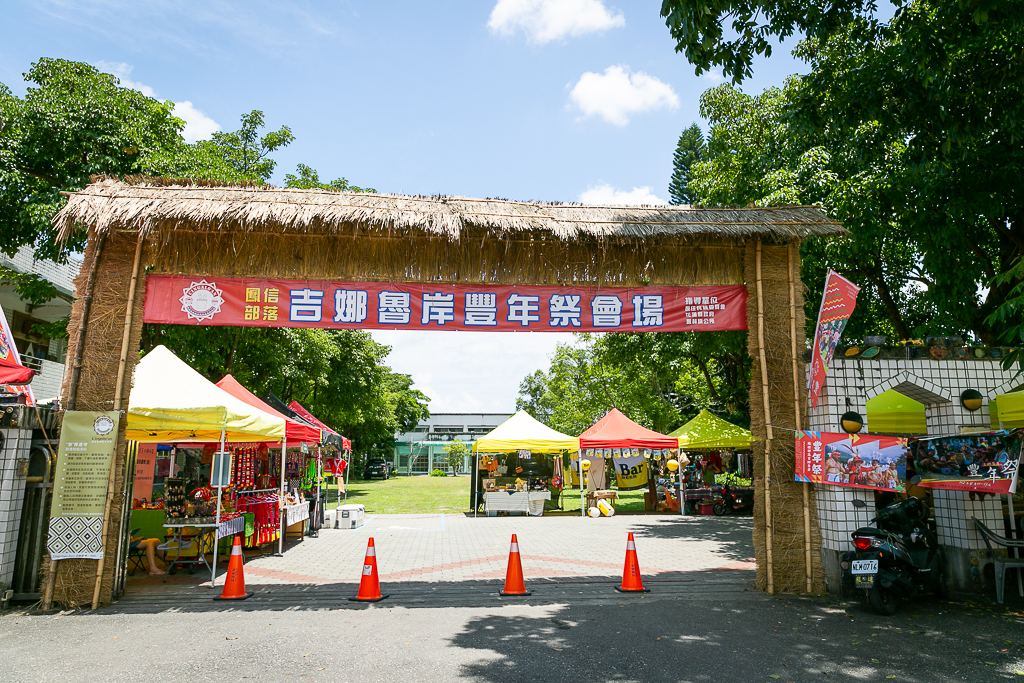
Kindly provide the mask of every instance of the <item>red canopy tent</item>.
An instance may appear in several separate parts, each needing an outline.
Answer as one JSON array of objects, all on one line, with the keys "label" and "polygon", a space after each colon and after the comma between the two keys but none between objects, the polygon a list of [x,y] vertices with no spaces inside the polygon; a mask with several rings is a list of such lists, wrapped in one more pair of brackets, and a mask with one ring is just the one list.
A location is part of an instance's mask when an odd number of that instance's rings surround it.
[{"label": "red canopy tent", "polygon": [[0,385],[23,385],[29,383],[35,374],[34,370],[21,365],[12,360],[0,358]]},{"label": "red canopy tent", "polygon": [[580,449],[599,448],[648,448],[655,449],[678,448],[678,439],[648,429],[631,420],[617,409],[613,409],[580,436]]},{"label": "red canopy tent", "polygon": [[327,426],[319,420],[300,404],[294,400],[289,403],[288,407],[301,416],[315,425],[319,426],[323,431],[340,437],[343,444],[343,450],[352,451],[352,446],[350,440]]},{"label": "red canopy tent", "polygon": [[310,444],[320,443],[321,437],[320,429],[302,423],[283,415],[253,394],[228,374],[216,383],[218,387],[240,400],[267,413],[284,418],[286,439],[290,443],[304,442]]}]

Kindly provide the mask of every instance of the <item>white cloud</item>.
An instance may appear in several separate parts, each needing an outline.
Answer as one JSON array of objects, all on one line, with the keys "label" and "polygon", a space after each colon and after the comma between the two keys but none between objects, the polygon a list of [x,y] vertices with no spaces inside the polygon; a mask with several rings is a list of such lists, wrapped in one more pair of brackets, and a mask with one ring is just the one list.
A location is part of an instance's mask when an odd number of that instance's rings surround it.
[{"label": "white cloud", "polygon": [[601,0],[498,0],[490,15],[488,26],[493,32],[508,35],[520,29],[534,42],[541,44],[570,37],[577,37],[588,33],[604,31],[611,28],[625,26],[623,13],[609,10]]},{"label": "white cloud", "polygon": [[603,74],[587,72],[582,75],[570,93],[570,98],[585,116],[596,115],[615,125],[624,126],[629,123],[629,115],[665,108],[676,110],[679,105],[679,99],[671,86],[643,72],[630,73],[628,66],[609,66]]},{"label": "white cloud", "polygon": [[587,190],[580,194],[579,201],[586,204],[613,205],[636,205],[643,204],[666,205],[667,201],[656,196],[650,186],[636,187],[628,191],[618,189],[607,183],[603,183],[596,186],[589,186]]},{"label": "white cloud", "polygon": [[725,78],[721,69],[711,70],[705,72],[702,76],[705,80],[711,81],[710,82],[717,85],[725,80]]},{"label": "white cloud", "polygon": [[175,116],[182,119],[187,123],[181,134],[186,142],[190,143],[209,138],[213,133],[221,130],[220,125],[197,108],[189,101],[176,102],[173,111]]},{"label": "white cloud", "polygon": [[[220,125],[197,108],[189,101],[175,102],[173,111],[175,116],[185,121],[186,125],[182,132],[182,136],[186,142],[191,143],[208,138],[215,132],[221,130]],[[129,79],[134,66],[123,62],[113,62],[99,61],[94,64],[101,71],[112,74],[118,78],[122,87],[136,90],[148,97],[165,101],[157,96],[156,91],[148,85]]]}]

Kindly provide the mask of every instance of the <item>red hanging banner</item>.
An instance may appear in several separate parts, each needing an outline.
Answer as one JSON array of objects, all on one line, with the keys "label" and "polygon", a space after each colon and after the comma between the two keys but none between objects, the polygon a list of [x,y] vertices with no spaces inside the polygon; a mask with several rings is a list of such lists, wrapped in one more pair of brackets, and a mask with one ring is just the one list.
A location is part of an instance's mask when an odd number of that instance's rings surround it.
[{"label": "red hanging banner", "polygon": [[415,329],[424,330],[590,332],[695,331],[747,330],[745,286],[610,288],[579,288],[575,287],[344,282],[151,275],[147,279],[144,318],[146,323],[350,329]]},{"label": "red hanging banner", "polygon": [[812,406],[816,409],[820,392],[826,381],[828,369],[848,320],[852,315],[860,288],[834,271],[829,271],[819,313],[812,350],[812,363],[808,391]]}]

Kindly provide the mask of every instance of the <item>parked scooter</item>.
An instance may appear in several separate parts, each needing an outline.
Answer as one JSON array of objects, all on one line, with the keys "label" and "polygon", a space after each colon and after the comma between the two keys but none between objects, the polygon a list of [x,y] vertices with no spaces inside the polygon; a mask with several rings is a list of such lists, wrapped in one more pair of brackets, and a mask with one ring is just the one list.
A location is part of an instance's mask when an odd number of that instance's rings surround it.
[{"label": "parked scooter", "polygon": [[[851,534],[857,552],[845,555],[842,567],[852,575],[855,589],[864,590],[871,608],[881,615],[893,615],[897,608],[896,599],[928,593],[944,598],[948,596],[942,551],[935,534],[928,526],[929,506],[923,499],[911,497],[877,511],[873,521],[876,527],[861,527]],[[864,507],[865,503],[860,500],[853,500],[855,507]]]},{"label": "parked scooter", "polygon": [[754,494],[753,490],[747,489],[739,489],[731,488],[727,485],[715,487],[722,499],[713,503],[713,511],[715,515],[738,514],[748,513],[753,511],[754,503]]}]

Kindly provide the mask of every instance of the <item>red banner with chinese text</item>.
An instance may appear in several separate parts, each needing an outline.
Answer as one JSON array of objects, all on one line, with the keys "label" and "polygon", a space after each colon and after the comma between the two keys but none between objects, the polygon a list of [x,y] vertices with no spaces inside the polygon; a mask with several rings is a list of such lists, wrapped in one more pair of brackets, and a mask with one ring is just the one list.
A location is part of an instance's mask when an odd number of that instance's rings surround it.
[{"label": "red banner with chinese text", "polygon": [[852,315],[860,288],[834,271],[829,271],[819,313],[812,350],[812,363],[808,391],[812,406],[816,409],[820,392],[826,381],[827,371],[848,320]]},{"label": "red banner with chinese text", "polygon": [[796,432],[796,481],[859,488],[905,492],[908,443],[906,438],[882,436],[805,431]]},{"label": "red banner with chinese text", "polygon": [[609,288],[592,289],[576,287],[345,282],[152,275],[148,277],[143,320],[148,323],[352,329],[402,329],[580,332],[699,331],[746,330],[746,287],[740,286]]}]

